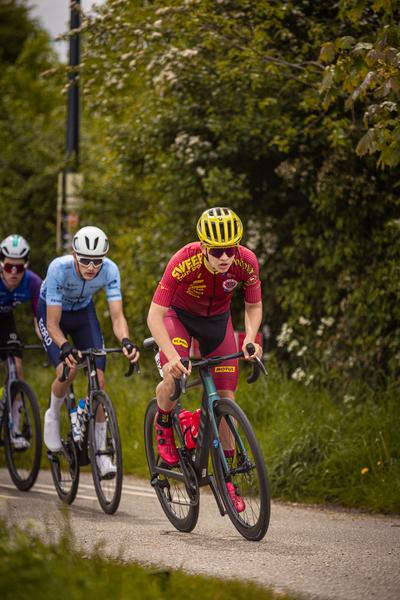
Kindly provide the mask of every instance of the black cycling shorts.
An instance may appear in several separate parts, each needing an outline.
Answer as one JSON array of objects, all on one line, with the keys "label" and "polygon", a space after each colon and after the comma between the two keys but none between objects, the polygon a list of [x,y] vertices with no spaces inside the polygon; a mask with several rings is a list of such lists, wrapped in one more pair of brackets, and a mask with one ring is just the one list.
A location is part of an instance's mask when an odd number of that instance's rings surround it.
[{"label": "black cycling shorts", "polygon": [[[177,307],[171,306],[163,320],[170,337],[171,341],[180,357],[189,356],[192,338],[193,336],[199,343],[199,348],[202,358],[237,353],[237,345],[229,310],[221,314],[208,317],[194,315]],[[217,390],[225,390],[236,391],[238,376],[238,360],[234,359],[223,363],[212,369],[213,377]],[[168,362],[164,354],[160,350],[160,359],[162,367]]]}]

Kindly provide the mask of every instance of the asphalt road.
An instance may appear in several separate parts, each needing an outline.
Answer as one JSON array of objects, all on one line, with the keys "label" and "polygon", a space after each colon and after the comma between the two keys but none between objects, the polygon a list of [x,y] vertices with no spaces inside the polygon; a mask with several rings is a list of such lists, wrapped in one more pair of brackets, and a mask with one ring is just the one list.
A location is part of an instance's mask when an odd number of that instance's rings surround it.
[{"label": "asphalt road", "polygon": [[[165,516],[148,482],[130,477],[124,477],[123,494],[119,510],[112,516],[104,514],[96,498],[90,473],[82,473],[77,499],[67,510],[77,545],[89,554],[97,543],[104,541],[104,553],[111,556],[122,555],[126,561],[136,561],[145,566],[158,566],[182,569],[186,572],[252,581],[279,592],[290,591],[302,597],[323,600],[400,600],[400,517],[364,514],[360,512],[329,509],[321,507],[279,503],[273,503],[270,527],[265,538],[259,543],[246,541],[236,530],[227,516],[221,517],[211,494],[206,491],[202,492],[199,523],[191,534],[183,534],[174,529]],[[49,471],[41,471],[37,483],[29,493],[19,492],[14,486],[6,469],[0,469],[0,515],[20,524],[32,519],[42,536],[57,539],[62,521],[61,504],[54,489]]]}]

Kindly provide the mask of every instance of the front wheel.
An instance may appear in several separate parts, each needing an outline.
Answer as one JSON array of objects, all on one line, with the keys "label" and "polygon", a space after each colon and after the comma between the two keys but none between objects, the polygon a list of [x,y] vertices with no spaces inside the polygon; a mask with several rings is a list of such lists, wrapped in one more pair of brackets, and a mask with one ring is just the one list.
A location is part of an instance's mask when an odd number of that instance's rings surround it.
[{"label": "front wheel", "polygon": [[[259,444],[251,424],[242,409],[232,400],[224,398],[217,401],[214,405],[214,412],[222,446],[225,451],[225,455],[230,454],[227,458],[229,473],[225,472],[219,449],[214,444],[210,444],[211,450],[211,456],[218,488],[229,516],[237,530],[247,539],[251,541],[260,541],[265,535],[269,526],[270,514],[270,498],[267,474],[264,461]],[[234,499],[230,495],[227,484],[234,484],[229,486]],[[239,498],[243,500],[243,504],[239,503]]]},{"label": "front wheel", "polygon": [[[177,530],[187,533],[193,530],[197,523],[199,512],[199,504],[198,497],[194,499],[192,491],[188,491],[184,483],[174,478],[174,473],[178,476],[182,476],[182,472],[180,466],[172,467],[163,462],[158,453],[157,446],[154,422],[157,411],[157,404],[156,399],[152,399],[147,408],[144,421],[144,434],[146,453],[151,480],[162,508],[168,519]],[[188,465],[190,474],[196,483],[195,476],[191,465]],[[157,474],[156,467],[164,468],[164,474]],[[170,471],[170,476],[166,473]]]},{"label": "front wheel", "polygon": [[8,427],[8,423],[4,422],[4,441],[6,461],[12,479],[17,488],[22,491],[27,491],[34,485],[40,468],[42,445],[42,433],[39,407],[33,389],[24,381],[12,382],[11,391],[12,402],[23,400],[19,412],[19,423],[14,425],[12,430]]},{"label": "front wheel", "polygon": [[115,409],[106,392],[96,391],[93,398],[92,413],[89,424],[90,458],[92,474],[96,492],[100,505],[106,514],[115,514],[121,500],[123,474],[122,469],[122,455],[120,435]]},{"label": "front wheel", "polygon": [[73,404],[67,395],[61,407],[60,429],[62,444],[61,452],[49,453],[50,459],[50,467],[53,480],[59,498],[65,503],[70,504],[75,500],[77,494],[79,482],[79,473],[80,475],[76,446],[73,439],[69,414],[73,407]]}]

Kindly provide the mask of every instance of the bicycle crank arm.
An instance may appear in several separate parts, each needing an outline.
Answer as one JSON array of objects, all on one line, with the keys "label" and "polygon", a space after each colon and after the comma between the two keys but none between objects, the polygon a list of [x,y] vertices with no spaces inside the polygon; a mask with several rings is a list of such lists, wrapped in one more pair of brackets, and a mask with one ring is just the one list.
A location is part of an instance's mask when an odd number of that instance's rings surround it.
[{"label": "bicycle crank arm", "polygon": [[183,473],[185,478],[185,483],[188,488],[193,492],[191,493],[196,493],[197,489],[196,483],[193,480],[188,469],[187,469],[184,459],[183,461],[182,453],[180,448],[176,448],[179,456],[179,462]]},{"label": "bicycle crank arm", "polygon": [[221,516],[225,516],[226,512],[225,510],[218,491],[215,482],[214,478],[212,474],[209,474],[209,485],[216,501],[219,511]]}]

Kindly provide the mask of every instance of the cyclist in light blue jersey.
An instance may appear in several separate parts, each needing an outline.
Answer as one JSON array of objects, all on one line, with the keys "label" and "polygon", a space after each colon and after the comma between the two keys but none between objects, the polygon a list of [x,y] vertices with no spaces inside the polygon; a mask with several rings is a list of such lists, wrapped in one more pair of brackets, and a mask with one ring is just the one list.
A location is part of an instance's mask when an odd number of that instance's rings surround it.
[{"label": "cyclist in light blue jersey", "polygon": [[[44,423],[44,441],[48,449],[53,452],[61,451],[60,420],[60,409],[69,386],[73,382],[77,372],[76,368],[77,362],[73,354],[74,350],[85,350],[90,347],[104,347],[102,334],[91,295],[104,286],[106,292],[114,333],[121,343],[123,352],[133,363],[139,359],[139,348],[129,340],[129,329],[123,311],[119,269],[115,263],[106,257],[109,247],[108,239],[101,229],[90,226],[82,229],[75,235],[72,244],[72,255],[57,257],[49,266],[46,278],[42,286],[37,311],[38,326],[47,352],[56,369],[56,378],[52,385],[50,407],[46,412]],[[104,356],[96,360],[100,389],[105,390],[104,370],[106,361]],[[99,456],[102,477],[115,469],[109,457]],[[59,381],[63,371],[63,362],[72,369],[66,382]],[[74,347],[67,339],[70,334]]]}]

